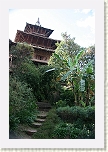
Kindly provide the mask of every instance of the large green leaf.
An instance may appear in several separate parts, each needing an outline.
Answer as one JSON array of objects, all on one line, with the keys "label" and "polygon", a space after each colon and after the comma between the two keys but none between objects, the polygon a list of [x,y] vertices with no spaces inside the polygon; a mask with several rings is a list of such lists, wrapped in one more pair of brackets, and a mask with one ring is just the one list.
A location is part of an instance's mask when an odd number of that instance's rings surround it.
[{"label": "large green leaf", "polygon": [[81,50],[76,56],[77,59],[79,60],[82,55],[84,54],[84,50]]},{"label": "large green leaf", "polygon": [[84,52],[84,50],[81,50],[75,57],[73,65],[74,65],[74,66],[78,64],[79,59],[80,59]]},{"label": "large green leaf", "polygon": [[93,73],[93,69],[91,65],[90,67],[88,67],[86,71],[88,75],[89,74],[92,74]]},{"label": "large green leaf", "polygon": [[64,60],[63,58],[63,63],[67,66],[69,66],[67,60]]},{"label": "large green leaf", "polygon": [[62,78],[60,79],[64,81],[65,81],[72,72],[73,71],[69,71],[65,74],[64,74]]},{"label": "large green leaf", "polygon": [[86,80],[82,79],[80,81],[80,90],[81,92],[85,91],[85,81]]},{"label": "large green leaf", "polygon": [[53,68],[51,69],[50,69],[44,72],[44,74],[50,72],[55,71],[57,69]]},{"label": "large green leaf", "polygon": [[[91,64],[95,61],[92,60],[89,62],[83,67],[82,72],[82,73],[87,72],[87,69],[91,66],[93,65]],[[94,68],[92,68],[92,69],[93,69]],[[91,70],[91,69],[90,68],[90,70]]]},{"label": "large green leaf", "polygon": [[63,60],[63,58],[57,54],[55,52],[54,55],[57,59],[62,60]]},{"label": "large green leaf", "polygon": [[72,71],[74,67],[73,68],[72,58],[68,57],[68,65],[71,71]]}]

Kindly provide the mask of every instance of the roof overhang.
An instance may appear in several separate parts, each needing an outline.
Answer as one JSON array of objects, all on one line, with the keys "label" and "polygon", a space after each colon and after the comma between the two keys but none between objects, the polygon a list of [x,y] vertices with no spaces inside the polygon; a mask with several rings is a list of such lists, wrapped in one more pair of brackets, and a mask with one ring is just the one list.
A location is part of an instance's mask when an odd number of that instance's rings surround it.
[{"label": "roof overhang", "polygon": [[48,62],[43,60],[33,59],[30,60],[37,63],[49,64],[48,63]]}]

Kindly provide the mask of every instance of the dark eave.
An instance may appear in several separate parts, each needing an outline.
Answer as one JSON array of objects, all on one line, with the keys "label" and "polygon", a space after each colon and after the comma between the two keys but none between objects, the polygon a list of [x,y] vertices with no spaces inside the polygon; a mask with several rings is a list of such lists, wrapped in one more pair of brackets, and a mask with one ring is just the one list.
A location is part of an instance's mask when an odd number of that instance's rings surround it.
[{"label": "dark eave", "polygon": [[[36,46],[29,44],[27,45],[31,45],[34,49],[39,49],[45,51],[43,50],[47,51],[52,52],[52,53],[56,51],[55,50],[46,48],[44,47]],[[21,43],[19,44],[24,44],[21,42],[14,42],[14,44]]]},{"label": "dark eave", "polygon": [[36,34],[24,32],[20,30],[17,30],[17,32],[19,32],[29,35],[36,37],[38,36],[38,37],[50,40],[57,42],[61,43],[60,42],[62,41],[54,39],[47,37],[43,36],[39,34],[36,35]]},{"label": "dark eave", "polygon": [[30,26],[35,28],[38,27],[36,28],[41,28],[47,31],[46,35],[47,33],[47,37],[49,37],[52,33],[54,30],[49,29],[41,26],[39,26],[35,24],[36,25],[30,24],[26,22],[26,26]]},{"label": "dark eave", "polygon": [[35,59],[30,59],[34,62],[46,64],[48,64],[48,61],[41,60]]},{"label": "dark eave", "polygon": [[35,46],[31,45],[34,49],[38,49],[47,51],[51,52],[55,52],[55,50],[42,47],[38,46]]}]

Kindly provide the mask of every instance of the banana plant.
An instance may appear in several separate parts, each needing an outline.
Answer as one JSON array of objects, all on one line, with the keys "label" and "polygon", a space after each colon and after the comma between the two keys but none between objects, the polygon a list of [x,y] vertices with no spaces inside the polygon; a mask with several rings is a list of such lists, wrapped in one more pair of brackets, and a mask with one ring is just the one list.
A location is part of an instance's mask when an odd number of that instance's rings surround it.
[{"label": "banana plant", "polygon": [[[63,63],[64,67],[63,69],[63,67],[61,68],[63,72],[62,74],[61,81],[69,80],[67,81],[71,82],[72,88],[74,93],[75,101],[76,105],[77,103],[77,95],[79,92],[78,93],[79,86],[78,86],[80,79],[80,69],[78,63],[78,62],[83,54],[84,54],[84,52],[82,49],[75,57],[72,61],[72,58],[68,56],[67,60],[62,58],[63,57],[55,53],[54,52],[54,56],[58,59],[59,59],[59,62]],[[45,72],[53,71],[55,69],[49,69],[51,70]],[[79,71],[79,76],[78,74]]]},{"label": "banana plant", "polygon": [[[55,53],[54,52],[54,56],[58,59],[61,64],[59,65],[64,65],[61,68],[61,74],[62,72],[61,81],[66,81],[66,79],[69,83],[70,82],[74,95],[75,100],[75,104],[77,105],[81,104],[83,106],[88,105],[89,103],[90,92],[92,91],[91,81],[93,81],[94,80],[90,78],[92,77],[94,73],[93,68],[93,60],[92,60],[86,64],[85,65],[81,64],[80,66],[80,62],[79,62],[81,58],[84,54],[84,50],[82,50],[72,59],[69,55],[67,59],[64,59],[62,56]],[[49,71],[45,71],[47,72],[52,71],[57,69],[50,69]]]}]

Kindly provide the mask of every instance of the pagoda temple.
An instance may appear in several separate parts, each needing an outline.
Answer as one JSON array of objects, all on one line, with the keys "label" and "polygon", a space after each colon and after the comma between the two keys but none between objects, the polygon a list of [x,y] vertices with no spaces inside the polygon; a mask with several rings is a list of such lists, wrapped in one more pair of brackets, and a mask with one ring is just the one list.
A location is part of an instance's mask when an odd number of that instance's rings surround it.
[{"label": "pagoda temple", "polygon": [[38,20],[38,25],[34,25],[27,23],[26,24],[24,31],[18,30],[17,31],[15,39],[15,42],[19,42],[22,43],[26,42],[28,44],[32,45],[34,49],[34,53],[32,59],[32,61],[36,64],[40,63],[41,64],[48,64],[48,59],[49,61],[50,57],[55,50],[57,46],[54,44],[61,41],[59,40],[57,40],[49,38],[49,36],[53,33],[51,32],[55,31],[47,28],[45,28],[40,25],[39,18]]}]

